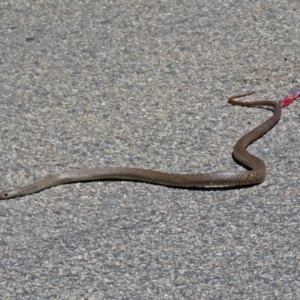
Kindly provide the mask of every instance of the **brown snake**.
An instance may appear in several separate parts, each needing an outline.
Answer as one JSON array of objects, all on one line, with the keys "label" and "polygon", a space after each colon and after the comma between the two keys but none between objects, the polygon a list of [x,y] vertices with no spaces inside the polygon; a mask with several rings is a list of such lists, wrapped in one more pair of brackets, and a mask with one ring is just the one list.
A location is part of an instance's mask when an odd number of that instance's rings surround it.
[{"label": "brown snake", "polygon": [[264,181],[266,174],[266,167],[264,162],[260,159],[249,153],[246,149],[247,146],[267,132],[280,120],[281,114],[281,107],[277,102],[267,100],[252,102],[241,102],[234,99],[253,94],[254,92],[232,96],[228,98],[228,103],[236,105],[251,107],[256,106],[271,106],[275,109],[273,115],[267,120],[257,127],[246,134],[237,141],[233,149],[234,157],[241,163],[252,170],[238,171],[221,171],[205,173],[191,174],[173,174],[147,169],[123,167],[102,167],[88,168],[63,172],[55,175],[49,175],[40,180],[28,185],[0,192],[0,199],[9,199],[35,193],[54,186],[67,183],[101,180],[125,180],[145,182],[155,184],[174,187],[189,188],[211,187],[234,186],[244,186],[258,184]]}]

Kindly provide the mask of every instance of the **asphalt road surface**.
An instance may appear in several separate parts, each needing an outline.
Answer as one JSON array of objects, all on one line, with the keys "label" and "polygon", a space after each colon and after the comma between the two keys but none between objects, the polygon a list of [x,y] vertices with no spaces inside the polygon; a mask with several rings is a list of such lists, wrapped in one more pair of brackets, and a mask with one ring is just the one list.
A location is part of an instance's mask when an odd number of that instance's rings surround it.
[{"label": "asphalt road surface", "polygon": [[[237,139],[272,115],[272,110],[260,108],[244,108],[227,105],[227,96],[254,90],[258,93],[244,100],[282,99],[294,85],[300,87],[300,3],[296,1],[221,0],[215,1],[155,1],[151,0],[123,1],[19,1],[13,0],[0,2],[0,190],[29,183],[48,174],[70,169],[98,166],[125,166],[151,168],[162,171],[187,173],[221,170],[244,170],[232,160],[232,148]],[[249,147],[249,151],[263,159],[267,166],[267,177],[264,183],[253,187],[210,190],[186,190],[134,182],[116,181],[80,183],[58,186],[30,196],[0,202],[0,299],[223,299],[300,299],[300,197],[299,193],[300,145],[300,101],[296,102],[284,109],[281,120],[271,131]]]}]

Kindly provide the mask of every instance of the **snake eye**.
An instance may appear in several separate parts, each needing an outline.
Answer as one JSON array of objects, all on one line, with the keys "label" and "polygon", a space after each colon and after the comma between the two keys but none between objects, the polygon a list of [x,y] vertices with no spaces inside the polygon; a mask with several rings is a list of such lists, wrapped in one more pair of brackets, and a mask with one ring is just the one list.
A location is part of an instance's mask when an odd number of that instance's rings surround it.
[{"label": "snake eye", "polygon": [[4,192],[0,194],[0,199],[5,199],[10,197],[10,194],[8,192]]}]

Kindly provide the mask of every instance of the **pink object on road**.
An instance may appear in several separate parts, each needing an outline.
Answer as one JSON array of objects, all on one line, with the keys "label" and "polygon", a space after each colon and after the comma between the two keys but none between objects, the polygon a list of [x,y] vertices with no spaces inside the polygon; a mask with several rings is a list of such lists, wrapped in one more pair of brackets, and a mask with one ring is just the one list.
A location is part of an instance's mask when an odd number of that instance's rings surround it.
[{"label": "pink object on road", "polygon": [[300,89],[295,87],[293,87],[290,91],[290,92],[285,98],[280,101],[279,102],[279,103],[282,108],[292,103],[296,98],[300,96]]}]

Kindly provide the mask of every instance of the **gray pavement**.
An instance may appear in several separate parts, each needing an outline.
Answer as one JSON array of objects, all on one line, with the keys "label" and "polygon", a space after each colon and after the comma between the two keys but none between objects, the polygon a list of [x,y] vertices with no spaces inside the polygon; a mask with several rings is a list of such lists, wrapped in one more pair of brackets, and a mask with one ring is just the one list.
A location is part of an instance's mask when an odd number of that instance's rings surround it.
[{"label": "gray pavement", "polygon": [[[257,94],[248,99],[281,99],[294,86],[300,86],[300,3],[296,1],[187,1],[32,1],[13,1],[0,2],[0,190],[28,183],[47,174],[74,168],[98,166],[136,166],[172,172],[197,172],[244,169],[231,159],[232,147],[237,139],[271,115],[267,109],[235,107],[227,104],[227,96],[256,89]],[[269,170],[265,183],[251,188],[216,190],[185,190],[132,182],[103,182],[81,183],[55,187],[34,195],[0,202],[0,299],[300,299],[300,204],[299,187],[300,152],[300,101],[284,109],[282,119],[273,130],[249,147],[250,152],[264,159]]]}]

